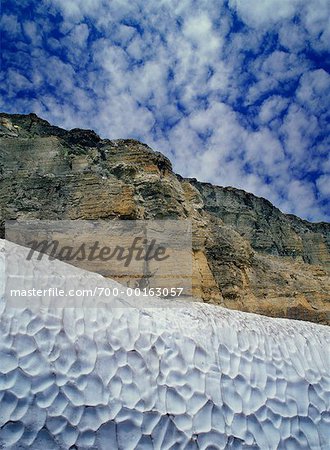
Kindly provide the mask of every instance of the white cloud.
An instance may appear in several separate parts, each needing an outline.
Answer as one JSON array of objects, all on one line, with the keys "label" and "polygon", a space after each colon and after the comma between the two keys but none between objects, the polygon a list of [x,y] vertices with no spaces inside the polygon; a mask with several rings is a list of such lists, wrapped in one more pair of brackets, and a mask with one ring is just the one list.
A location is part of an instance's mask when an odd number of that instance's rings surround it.
[{"label": "white cloud", "polygon": [[259,119],[262,124],[268,124],[273,120],[278,118],[286,109],[288,107],[289,101],[288,99],[280,96],[272,96],[265,100],[262,104],[259,113]]},{"label": "white cloud", "polygon": [[73,1],[61,0],[46,0],[52,7],[60,10],[63,15],[65,19],[71,20],[75,22],[79,22],[81,20],[86,16],[94,16],[98,14],[102,9],[102,0],[77,0]]},{"label": "white cloud", "polygon": [[201,49],[204,55],[210,56],[216,52],[221,48],[222,43],[221,36],[213,31],[212,22],[207,14],[203,13],[196,16],[188,17],[185,21],[183,27],[183,36],[189,40],[193,45]]},{"label": "white cloud", "polygon": [[262,54],[254,59],[250,66],[251,74],[255,79],[255,83],[252,82],[247,94],[246,99],[246,104],[252,104],[258,100],[263,95],[282,89],[291,82],[298,80],[302,73],[307,70],[306,68],[307,64],[302,58],[297,55],[286,52],[276,50],[266,56]]},{"label": "white cloud", "polygon": [[69,35],[69,39],[71,40],[71,45],[77,46],[80,47],[84,47],[88,38],[89,34],[89,29],[87,25],[88,24],[82,23],[81,24],[74,26]]},{"label": "white cloud", "polygon": [[[322,51],[328,51],[330,36],[330,4],[328,0],[260,0],[253,2],[249,0],[229,0],[229,4],[246,24],[258,30],[264,30],[274,27],[278,27],[280,31],[280,39],[283,44],[292,50],[302,50],[302,46],[306,39],[315,50]],[[298,27],[291,21],[297,18],[298,16],[303,26]]]},{"label": "white cloud", "polygon": [[306,46],[306,42],[308,41],[308,34],[305,28],[301,26],[291,23],[284,22],[280,25],[279,30],[279,40],[282,46],[288,50],[296,53],[300,52],[304,50]]},{"label": "white cloud", "polygon": [[[327,217],[328,212],[324,205],[328,194],[326,173],[330,168],[326,138],[326,114],[329,102],[329,75],[322,69],[317,69],[304,53],[305,49],[320,51],[325,48],[328,26],[322,14],[329,8],[323,0],[262,0],[255,2],[244,0],[231,0],[229,9],[222,1],[202,0],[197,3],[190,0],[135,1],[109,0],[46,0],[38,5],[39,16],[23,23],[13,14],[4,14],[1,23],[10,36],[18,35],[16,52],[4,54],[13,66],[7,70],[1,84],[4,90],[2,105],[26,112],[33,110],[52,122],[61,126],[93,128],[103,136],[111,138],[136,137],[172,158],[175,170],[183,174],[218,184],[236,186],[268,198],[287,211],[317,218]],[[317,182],[305,181],[305,175],[312,171],[320,174]],[[238,27],[233,14],[233,9],[247,26]],[[59,11],[63,17],[60,23],[53,23],[51,17]]]},{"label": "white cloud", "polygon": [[318,70],[310,71],[303,74],[300,80],[299,86],[297,90],[296,96],[300,103],[312,111],[323,112],[327,112],[330,102],[330,76],[323,68]]},{"label": "white cloud", "polygon": [[324,174],[319,177],[316,182],[318,188],[322,196],[329,199],[330,197],[330,174]]},{"label": "white cloud", "polygon": [[11,14],[2,14],[2,16],[0,20],[0,24],[2,32],[5,32],[12,38],[19,36],[21,32],[21,25],[18,21],[16,16]]},{"label": "white cloud", "polygon": [[6,89],[7,93],[10,97],[13,97],[22,91],[31,87],[32,85],[31,81],[26,77],[23,74],[11,69],[9,69],[6,75],[3,85]]},{"label": "white cloud", "polygon": [[309,152],[311,151],[310,147],[312,144],[314,135],[317,131],[318,125],[316,117],[308,114],[306,112],[302,107],[296,104],[291,104],[286,115],[283,120],[283,124],[280,129],[280,131],[283,137],[286,151],[291,157],[294,164],[296,165],[297,169],[308,165],[310,161],[310,157]]},{"label": "white cloud", "polygon": [[268,25],[293,16],[298,5],[302,3],[302,0],[259,0],[252,3],[250,0],[229,0],[230,6],[236,9],[238,13],[241,17],[248,25],[256,27],[264,25]]},{"label": "white cloud", "polygon": [[312,46],[316,49],[322,51],[329,51],[330,31],[330,4],[328,0],[314,0],[309,2],[305,2],[304,7],[303,13],[301,15],[302,21],[309,34],[311,38],[310,41]]},{"label": "white cloud", "polygon": [[35,46],[41,46],[42,44],[42,37],[39,30],[38,29],[37,25],[32,21],[26,21],[22,24],[24,32],[29,39],[31,40],[31,44]]},{"label": "white cloud", "polygon": [[249,134],[246,141],[247,157],[247,161],[257,165],[260,163],[266,166],[265,174],[273,175],[273,171],[277,172],[279,169],[278,165],[284,160],[284,152],[281,144],[277,138],[273,136],[271,132],[267,128],[263,128],[262,130],[255,132]]},{"label": "white cloud", "polygon": [[261,70],[265,76],[272,77],[282,82],[286,80],[294,77],[298,75],[302,72],[303,68],[300,61],[296,55],[281,51],[276,50],[269,55],[263,62],[261,66]]},{"label": "white cloud", "polygon": [[290,180],[287,186],[287,197],[286,208],[286,212],[290,212],[302,217],[314,216],[317,217],[319,213],[317,206],[317,200],[314,188],[312,184],[307,182],[303,182],[299,180]]}]

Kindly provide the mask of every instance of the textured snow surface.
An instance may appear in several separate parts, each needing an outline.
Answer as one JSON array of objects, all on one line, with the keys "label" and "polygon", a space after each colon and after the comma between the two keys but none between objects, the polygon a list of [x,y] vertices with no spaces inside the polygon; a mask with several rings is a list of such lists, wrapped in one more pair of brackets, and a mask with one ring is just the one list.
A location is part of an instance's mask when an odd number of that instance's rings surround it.
[{"label": "textured snow surface", "polygon": [[[329,328],[309,323],[262,317],[197,303],[178,308],[97,308],[28,310],[5,307],[3,296],[0,302],[0,449],[124,449],[284,449],[330,449],[330,387]],[[91,283],[101,279],[90,273]]]}]

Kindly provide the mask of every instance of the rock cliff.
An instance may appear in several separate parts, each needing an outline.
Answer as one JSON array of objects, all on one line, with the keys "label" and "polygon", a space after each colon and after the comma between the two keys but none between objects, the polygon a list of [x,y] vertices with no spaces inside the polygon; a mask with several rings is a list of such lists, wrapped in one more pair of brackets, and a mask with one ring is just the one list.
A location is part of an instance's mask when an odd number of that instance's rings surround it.
[{"label": "rock cliff", "polygon": [[0,180],[1,232],[4,236],[4,219],[109,219],[113,218],[136,219],[191,218],[193,225],[193,292],[197,299],[231,308],[273,316],[294,318],[330,324],[330,224],[324,223],[313,224],[293,216],[283,214],[268,201],[232,187],[222,187],[183,178],[173,172],[171,163],[165,156],[134,140],[115,140],[101,139],[94,131],[75,129],[69,131],[53,126],[34,115],[11,115],[0,113]]}]

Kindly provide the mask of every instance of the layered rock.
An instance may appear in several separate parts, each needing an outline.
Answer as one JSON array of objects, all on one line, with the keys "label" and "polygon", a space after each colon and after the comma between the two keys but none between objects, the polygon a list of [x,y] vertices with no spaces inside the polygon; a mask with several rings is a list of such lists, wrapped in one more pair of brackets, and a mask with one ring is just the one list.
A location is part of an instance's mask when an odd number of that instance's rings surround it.
[{"label": "layered rock", "polygon": [[110,219],[114,218],[133,219],[191,219],[193,226],[193,286],[195,298],[232,308],[274,316],[291,317],[325,323],[330,323],[330,224],[313,224],[293,216],[283,214],[268,201],[237,189],[215,186],[192,179],[185,179],[174,173],[170,162],[165,156],[134,140],[116,140],[100,139],[94,131],[76,129],[68,131],[53,126],[34,115],[13,115],[1,114],[0,130],[1,148],[0,170],[1,175],[0,194],[2,231],[4,235],[4,219]]},{"label": "layered rock", "polygon": [[226,224],[233,226],[244,238],[248,239],[254,249],[262,253],[280,256],[290,256],[312,264],[321,264],[330,269],[330,228],[328,223],[311,223],[292,215],[285,215],[268,201],[241,190],[230,187],[221,187],[199,182],[194,179],[189,180],[200,192],[203,198],[205,210],[218,217]]}]

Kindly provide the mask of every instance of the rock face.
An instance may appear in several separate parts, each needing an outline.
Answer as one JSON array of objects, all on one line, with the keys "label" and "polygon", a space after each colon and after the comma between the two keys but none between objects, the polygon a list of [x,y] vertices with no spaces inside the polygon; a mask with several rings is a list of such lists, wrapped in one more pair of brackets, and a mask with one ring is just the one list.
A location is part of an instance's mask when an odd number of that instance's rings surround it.
[{"label": "rock face", "polygon": [[1,183],[0,188],[1,226],[3,236],[5,219],[141,219],[190,218],[193,224],[193,290],[195,298],[231,308],[273,316],[294,318],[330,324],[330,223],[313,224],[290,215],[283,214],[268,201],[237,189],[221,187],[184,178],[174,173],[170,162],[165,156],[134,140],[114,140],[100,139],[94,131],[76,129],[68,131],[53,126],[34,115],[16,115],[0,114],[0,137],[1,143],[0,166]]},{"label": "rock face", "polygon": [[212,185],[208,183],[201,183],[192,178],[191,182],[199,191],[204,199],[205,210],[218,217],[226,224],[233,226],[242,236],[248,239],[254,249],[261,253],[279,256],[290,256],[311,264],[321,264],[330,269],[330,257],[329,253],[330,243],[330,225],[323,223],[310,223],[292,215],[285,215],[268,201],[241,190],[230,187],[226,188]]}]

